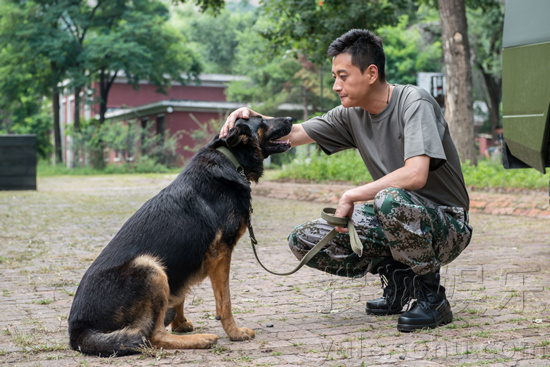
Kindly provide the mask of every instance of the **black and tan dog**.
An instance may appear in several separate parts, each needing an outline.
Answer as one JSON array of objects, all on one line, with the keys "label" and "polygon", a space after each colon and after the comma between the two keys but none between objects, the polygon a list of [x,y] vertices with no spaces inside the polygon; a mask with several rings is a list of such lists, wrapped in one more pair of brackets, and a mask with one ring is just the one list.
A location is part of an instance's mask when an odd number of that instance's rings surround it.
[{"label": "black and tan dog", "polygon": [[[192,324],[185,318],[183,308],[185,296],[190,287],[208,276],[211,280],[216,302],[216,312],[230,340],[247,340],[256,336],[252,329],[237,327],[232,314],[229,286],[230,263],[233,249],[246,230],[251,208],[251,189],[247,181],[257,181],[263,173],[263,159],[272,154],[284,152],[290,148],[288,142],[275,141],[291,132],[291,118],[264,119],[252,116],[249,120],[239,119],[226,138],[216,137],[204,147],[200,149],[174,181],[140,208],[123,226],[85,273],[74,298],[68,322],[71,348],[87,354],[105,356],[137,353],[143,346],[171,349],[210,348],[217,340],[217,336],[210,334],[174,335],[165,328],[170,322],[172,331],[185,332],[194,330]],[[234,155],[244,170],[244,177],[223,153],[215,148],[226,146]]]}]

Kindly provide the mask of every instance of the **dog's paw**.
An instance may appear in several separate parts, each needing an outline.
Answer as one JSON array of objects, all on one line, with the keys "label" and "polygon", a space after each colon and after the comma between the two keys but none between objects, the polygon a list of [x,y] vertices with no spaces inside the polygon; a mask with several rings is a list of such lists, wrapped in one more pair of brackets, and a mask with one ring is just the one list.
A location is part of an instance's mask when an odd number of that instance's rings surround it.
[{"label": "dog's paw", "polygon": [[213,334],[199,334],[195,336],[198,338],[198,344],[197,348],[203,349],[207,349],[211,348],[216,344],[218,340],[218,336]]},{"label": "dog's paw", "polygon": [[186,320],[184,322],[178,321],[177,319],[172,322],[171,327],[172,331],[175,332],[179,333],[190,332],[194,330],[193,324],[190,321]]},{"label": "dog's paw", "polygon": [[255,333],[252,329],[244,327],[240,328],[238,328],[236,333],[234,333],[231,335],[229,335],[230,340],[235,341],[241,341],[253,339],[255,337]]}]

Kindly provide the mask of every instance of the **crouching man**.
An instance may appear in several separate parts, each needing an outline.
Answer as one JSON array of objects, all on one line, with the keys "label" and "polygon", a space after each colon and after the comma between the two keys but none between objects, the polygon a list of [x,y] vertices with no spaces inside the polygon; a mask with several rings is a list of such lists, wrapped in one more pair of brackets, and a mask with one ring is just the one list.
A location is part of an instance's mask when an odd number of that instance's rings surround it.
[{"label": "crouching man", "polygon": [[[389,85],[385,75],[385,57],[381,39],[366,30],[354,29],[339,37],[329,47],[327,56],[332,57],[333,89],[341,98],[341,105],[323,115],[293,126],[292,132],[281,140],[289,139],[293,146],[316,142],[327,155],[349,148],[357,149],[374,181],[347,191],[340,198],[335,215],[353,219],[363,246],[362,256],[352,251],[346,228],[336,228],[339,234],[307,264],[331,274],[352,277],[362,276],[369,272],[380,275],[384,289],[382,298],[366,302],[366,313],[377,315],[403,314],[398,319],[397,329],[403,332],[426,328],[433,328],[453,322],[452,312],[439,276],[440,267],[453,261],[469,244],[473,231],[468,222],[469,199],[462,174],[458,155],[439,105],[428,92],[418,87],[407,85]],[[317,219],[296,227],[288,238],[292,252],[300,259],[332,229],[323,219]],[[260,114],[247,108],[241,108],[230,114],[220,132],[222,138],[234,124],[234,120]],[[402,308],[413,299],[417,299],[405,313]],[[373,201],[369,204],[355,204]]]}]

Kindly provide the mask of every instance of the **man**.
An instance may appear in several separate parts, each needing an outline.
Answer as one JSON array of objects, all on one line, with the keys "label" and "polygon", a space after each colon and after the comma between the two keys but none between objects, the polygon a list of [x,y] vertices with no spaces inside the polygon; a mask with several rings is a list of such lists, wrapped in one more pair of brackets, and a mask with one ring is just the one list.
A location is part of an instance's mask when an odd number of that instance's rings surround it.
[{"label": "man", "polygon": [[[351,250],[346,228],[336,228],[340,233],[307,264],[333,274],[355,277],[369,272],[380,275],[384,288],[383,297],[366,303],[367,314],[388,315],[401,313],[404,305],[416,299],[410,308],[399,317],[397,327],[400,331],[432,328],[452,322],[452,312],[439,276],[440,267],[454,260],[470,242],[472,230],[468,223],[469,198],[462,175],[459,158],[440,108],[429,93],[417,86],[391,85],[385,79],[385,57],[381,40],[369,31],[354,29],[336,39],[329,47],[328,56],[332,58],[333,90],[340,96],[341,104],[324,115],[294,126],[287,138],[293,146],[316,142],[328,155],[351,147],[358,150],[374,181],[342,193],[335,215],[352,218],[363,245],[363,255],[359,256]],[[300,259],[331,230],[324,220],[319,219],[296,227],[289,237],[289,244],[294,254]],[[224,137],[237,119],[259,114],[247,108],[240,108],[229,115],[219,134]],[[372,200],[373,204],[355,205]]]}]

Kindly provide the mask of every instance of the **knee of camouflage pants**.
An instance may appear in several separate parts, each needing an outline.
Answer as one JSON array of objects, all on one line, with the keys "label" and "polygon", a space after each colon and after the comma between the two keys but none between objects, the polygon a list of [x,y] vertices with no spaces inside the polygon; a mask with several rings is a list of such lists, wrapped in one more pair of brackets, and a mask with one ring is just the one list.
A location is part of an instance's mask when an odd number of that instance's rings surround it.
[{"label": "knee of camouflage pants", "polygon": [[[364,256],[360,257],[352,251],[349,242],[349,235],[339,233],[327,246],[316,254],[306,265],[331,274],[347,277],[359,277],[365,275],[370,266],[371,260]],[[322,219],[318,219],[298,226],[288,235],[289,246],[293,254],[300,260],[318,243],[334,228],[329,225]]]},{"label": "knee of camouflage pants", "polygon": [[418,274],[434,273],[443,265],[447,264],[456,258],[469,243],[471,236],[471,227],[468,225],[466,211],[462,208],[439,206],[434,203],[406,190],[395,188],[387,188],[379,192],[374,199],[375,214],[384,230],[390,250],[394,259],[409,266]]}]

